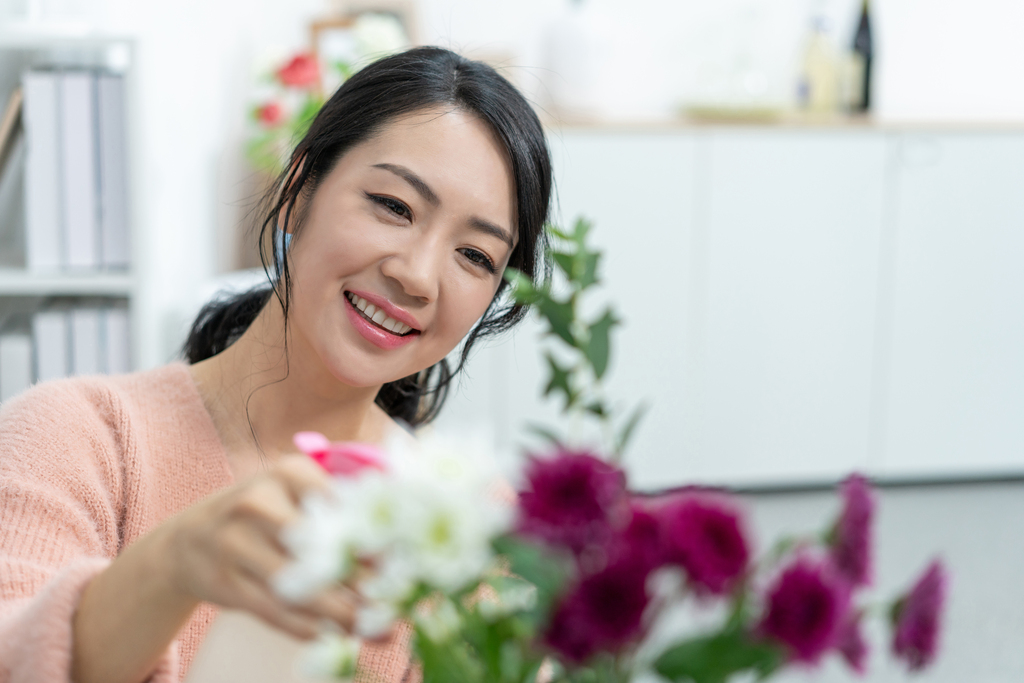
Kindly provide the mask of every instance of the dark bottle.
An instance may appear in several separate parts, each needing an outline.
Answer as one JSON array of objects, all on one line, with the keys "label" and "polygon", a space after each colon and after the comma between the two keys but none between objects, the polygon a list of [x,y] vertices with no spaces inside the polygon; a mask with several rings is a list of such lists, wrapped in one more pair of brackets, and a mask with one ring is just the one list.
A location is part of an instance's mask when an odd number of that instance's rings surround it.
[{"label": "dark bottle", "polygon": [[853,53],[854,59],[857,64],[857,82],[852,84],[853,92],[852,111],[861,113],[869,111],[871,104],[870,100],[872,64],[872,40],[868,0],[863,0],[858,27],[853,42]]}]

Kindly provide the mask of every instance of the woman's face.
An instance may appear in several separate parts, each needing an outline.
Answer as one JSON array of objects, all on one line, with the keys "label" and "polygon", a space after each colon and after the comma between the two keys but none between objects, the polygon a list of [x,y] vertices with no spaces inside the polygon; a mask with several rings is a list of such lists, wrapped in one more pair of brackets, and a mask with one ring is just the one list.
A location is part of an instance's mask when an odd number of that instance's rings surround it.
[{"label": "woman's face", "polygon": [[405,377],[432,365],[450,353],[486,310],[499,285],[515,241],[514,185],[504,149],[479,117],[456,110],[431,110],[398,118],[375,137],[350,149],[316,190],[302,229],[291,244],[292,301],[289,316],[292,357],[302,353],[302,364],[317,363],[335,379],[350,386],[370,387]]}]

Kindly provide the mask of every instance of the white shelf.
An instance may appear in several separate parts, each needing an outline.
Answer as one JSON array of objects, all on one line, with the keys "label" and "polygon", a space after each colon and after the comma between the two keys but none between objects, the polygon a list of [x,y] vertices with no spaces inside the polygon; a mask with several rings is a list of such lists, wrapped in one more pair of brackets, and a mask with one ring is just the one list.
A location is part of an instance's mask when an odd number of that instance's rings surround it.
[{"label": "white shelf", "polygon": [[0,27],[0,45],[4,49],[40,49],[63,48],[104,48],[114,44],[131,44],[134,39],[127,35],[114,35],[97,32],[85,26],[73,24],[47,25],[24,23],[13,23]]},{"label": "white shelf", "polygon": [[105,296],[126,297],[131,296],[135,285],[134,278],[130,273],[84,273],[80,274],[66,273],[40,274],[20,269],[0,269],[0,297],[23,296]]}]

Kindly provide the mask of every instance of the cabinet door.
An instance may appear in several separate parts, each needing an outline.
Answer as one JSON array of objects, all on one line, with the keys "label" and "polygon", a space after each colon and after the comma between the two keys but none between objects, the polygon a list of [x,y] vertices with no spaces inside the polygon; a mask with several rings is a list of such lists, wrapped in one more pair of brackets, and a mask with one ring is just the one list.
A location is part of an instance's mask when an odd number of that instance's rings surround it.
[{"label": "cabinet door", "polygon": [[1024,471],[1024,135],[991,133],[983,134],[904,135],[900,149],[899,198],[896,223],[892,313],[891,369],[883,444],[884,472],[907,475]]},{"label": "cabinet door", "polygon": [[[691,265],[690,241],[694,208],[693,137],[671,132],[650,134],[570,131],[551,135],[556,184],[552,218],[567,226],[580,214],[594,221],[592,242],[604,250],[602,290],[593,297],[587,310],[599,314],[604,300],[610,299],[625,320],[614,334],[607,395],[627,406],[646,400],[652,405],[631,446],[626,460],[634,486],[665,486],[687,481],[689,472],[682,434],[689,428],[683,394]],[[546,376],[538,344],[543,327],[532,318],[506,337],[475,353],[469,368],[470,378],[459,388],[441,422],[453,425],[470,421],[490,423],[500,442],[513,450],[524,441],[524,426],[531,421],[566,429],[557,403],[538,399]]]},{"label": "cabinet door", "polygon": [[882,228],[885,149],[883,135],[870,131],[764,131],[718,132],[708,141],[706,205],[699,260],[705,264],[702,303],[695,316],[696,338],[693,382],[697,398],[699,433],[690,447],[693,479],[727,483],[766,483],[831,479],[865,466],[868,446],[880,238]]}]

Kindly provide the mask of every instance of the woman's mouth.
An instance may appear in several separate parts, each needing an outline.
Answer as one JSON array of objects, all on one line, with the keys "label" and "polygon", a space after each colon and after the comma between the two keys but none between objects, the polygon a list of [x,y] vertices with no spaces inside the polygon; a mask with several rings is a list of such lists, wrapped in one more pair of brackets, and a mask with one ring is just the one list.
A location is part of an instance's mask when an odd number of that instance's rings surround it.
[{"label": "woman's mouth", "polygon": [[362,318],[371,324],[391,334],[402,337],[411,335],[420,332],[406,324],[387,316],[385,312],[357,295],[350,292],[345,292],[345,296]]}]

